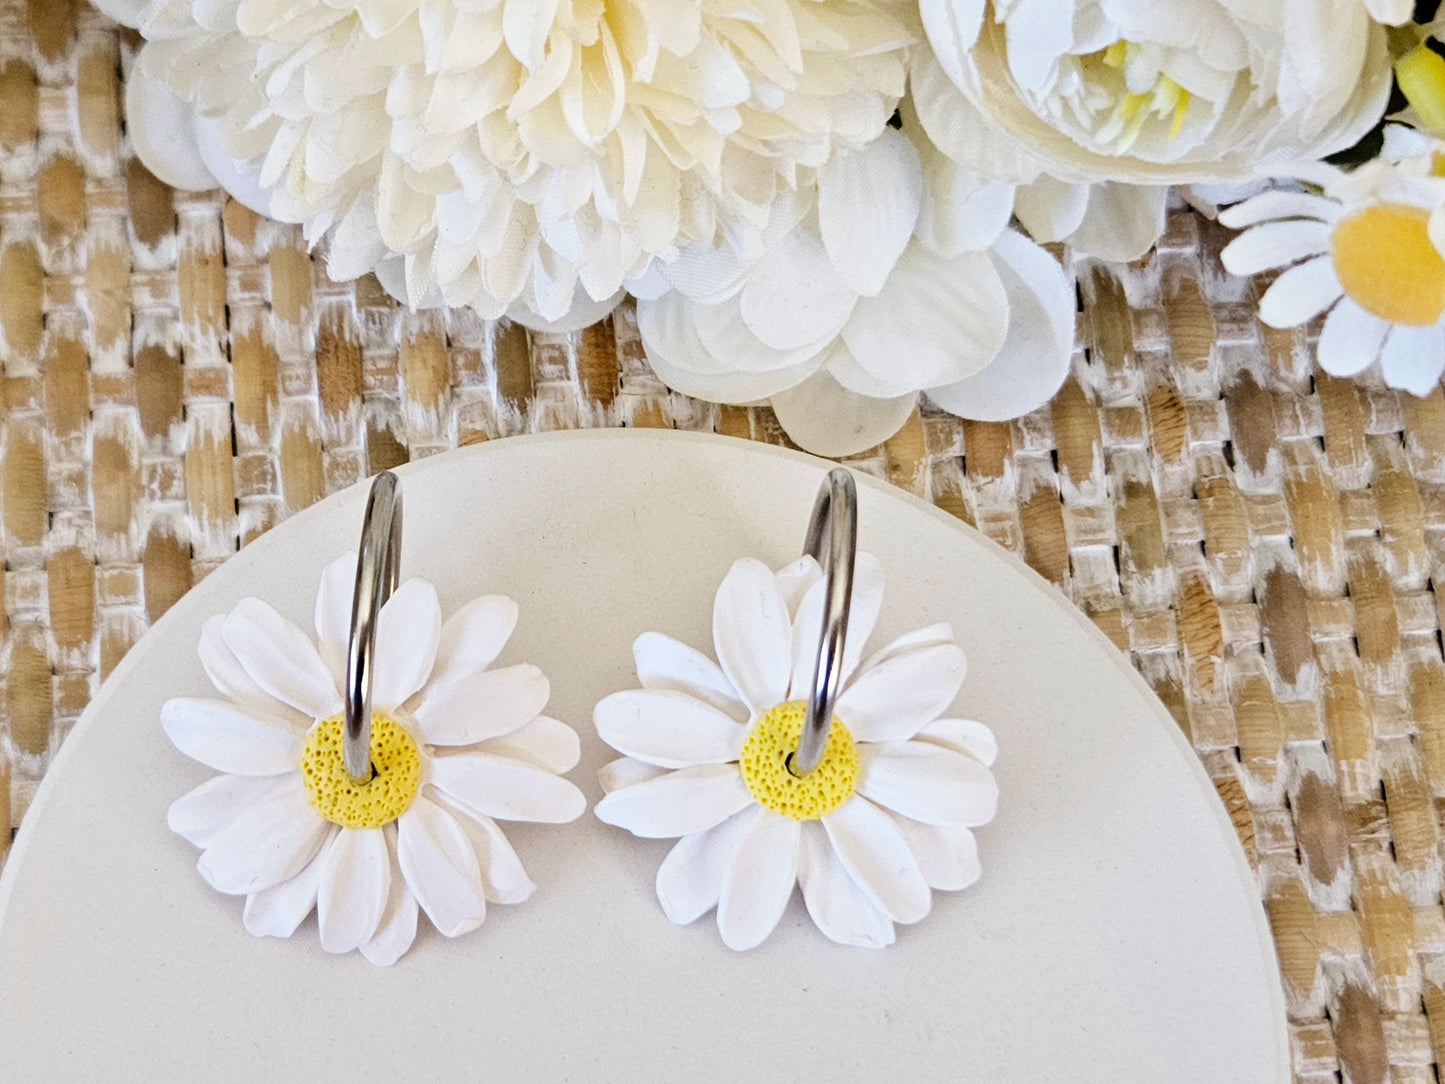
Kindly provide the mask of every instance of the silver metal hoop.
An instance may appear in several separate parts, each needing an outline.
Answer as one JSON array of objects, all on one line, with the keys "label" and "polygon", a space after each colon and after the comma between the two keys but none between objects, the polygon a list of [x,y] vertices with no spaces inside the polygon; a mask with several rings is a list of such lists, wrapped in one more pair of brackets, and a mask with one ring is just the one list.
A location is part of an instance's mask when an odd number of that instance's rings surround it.
[{"label": "silver metal hoop", "polygon": [[826,576],[825,607],[811,692],[798,748],[788,764],[795,775],[806,775],[816,767],[823,754],[841,681],[843,658],[854,583],[857,530],[857,494],[852,475],[844,468],[833,468],[821,486],[814,505],[803,551],[818,560]]},{"label": "silver metal hoop", "polygon": [[347,771],[357,785],[368,782],[374,773],[370,762],[371,704],[377,625],[381,608],[398,585],[402,534],[402,504],[397,476],[385,470],[374,479],[364,515],[357,566],[347,650],[344,746],[344,760]]}]

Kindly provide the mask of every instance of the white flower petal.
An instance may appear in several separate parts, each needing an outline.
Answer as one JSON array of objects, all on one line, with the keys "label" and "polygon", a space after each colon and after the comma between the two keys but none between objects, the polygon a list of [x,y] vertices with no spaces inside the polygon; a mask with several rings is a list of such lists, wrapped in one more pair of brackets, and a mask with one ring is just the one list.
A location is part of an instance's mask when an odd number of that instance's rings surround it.
[{"label": "white flower petal", "polygon": [[895,922],[907,924],[921,920],[931,908],[931,893],[914,856],[892,817],[860,796],[855,795],[821,818],[824,827],[838,859],[853,881],[870,901]]},{"label": "white flower petal", "polygon": [[992,821],[997,807],[998,787],[990,770],[972,757],[926,742],[859,743],[859,770],[855,789],[863,796],[893,812],[927,824],[951,824],[975,827]]},{"label": "white flower petal", "polygon": [[[856,556],[852,596],[839,681],[841,686],[846,684],[856,670],[865,645],[871,635],[881,608],[884,585],[882,563],[871,553],[859,552]],[[827,578],[820,575],[801,600],[793,622],[793,667],[789,695],[792,700],[807,699],[812,693],[821,639],[827,584]]]},{"label": "white flower petal", "polygon": [[409,949],[415,938],[419,908],[402,872],[397,857],[397,830],[394,823],[382,829],[386,837],[389,867],[389,894],[381,920],[372,939],[360,946],[360,952],[372,964],[378,966],[391,966]]},{"label": "white flower petal", "polygon": [[343,828],[324,851],[317,900],[318,922],[322,947],[329,953],[350,952],[373,938],[379,927],[390,896],[391,858],[385,835],[381,828],[355,829]]},{"label": "white flower petal", "polygon": [[594,710],[594,722],[599,737],[618,751],[639,760],[665,768],[679,768],[738,760],[746,733],[745,727],[716,709],[686,693],[663,690],[638,689],[614,693],[599,701]]},{"label": "white flower petal", "polygon": [[880,948],[892,944],[896,938],[893,923],[858,887],[837,857],[824,829],[815,822],[805,822],[802,827],[799,881],[806,906],[818,929],[835,942],[855,947]]},{"label": "white flower petal", "polygon": [[517,603],[506,596],[490,595],[480,597],[468,603],[447,619],[441,630],[438,647],[429,685],[434,688],[485,670],[499,655],[515,629],[519,613]]},{"label": "white flower petal", "polygon": [[610,791],[594,807],[595,814],[605,823],[624,828],[643,838],[670,838],[706,831],[754,802],[735,764],[721,764],[682,769],[651,779]]},{"label": "white flower petal", "polygon": [[[996,356],[1006,337],[1009,320],[1008,295],[993,263],[984,253],[968,252],[943,260],[915,242],[904,251],[880,296],[860,299],[842,335],[857,363],[877,378],[894,380],[907,389],[933,387],[954,382],[982,368]],[[907,350],[899,350],[900,342],[909,344]]]},{"label": "white flower petal", "polygon": [[430,765],[430,782],[440,790],[481,815],[509,820],[562,823],[576,819],[585,809],[586,799],[572,782],[530,764],[504,757],[478,753],[468,753],[434,758]]},{"label": "white flower petal", "polygon": [[580,742],[577,732],[567,724],[545,716],[539,716],[517,730],[498,738],[490,739],[477,746],[476,751],[525,761],[554,774],[562,774],[574,768],[580,758]]},{"label": "white flower petal", "polygon": [[1341,298],[1343,291],[1335,272],[1332,260],[1326,256],[1310,260],[1282,272],[1261,297],[1259,305],[1260,320],[1271,327],[1282,328],[1294,327],[1315,317]]},{"label": "white flower petal", "polygon": [[669,920],[678,925],[689,924],[717,905],[726,873],[731,867],[746,829],[751,826],[761,811],[760,807],[749,807],[706,831],[684,836],[675,844],[659,867],[656,876],[656,892],[661,907]]},{"label": "white flower petal", "polygon": [[659,778],[670,773],[669,770],[646,764],[628,757],[621,757],[607,763],[598,769],[597,776],[599,784],[606,793],[636,784]]},{"label": "white flower petal", "polygon": [[888,128],[864,148],[838,156],[817,173],[818,229],[827,256],[840,278],[857,294],[870,297],[879,293],[912,234],[920,212],[924,179],[918,154],[903,132]]},{"label": "white flower petal", "polygon": [[1305,220],[1270,221],[1251,228],[1229,243],[1220,253],[1221,262],[1231,274],[1245,276],[1285,265],[1330,251],[1330,227],[1323,223]]},{"label": "white flower petal", "polygon": [[538,716],[550,696],[550,686],[544,674],[534,665],[520,664],[500,669],[484,671],[447,684],[438,689],[426,688],[413,709],[413,715],[420,727],[425,741],[437,745],[465,745],[510,734]]},{"label": "white flower petal", "polygon": [[966,671],[965,656],[961,649],[951,643],[919,648],[899,654],[870,669],[862,669],[851,685],[839,697],[836,710],[855,740],[865,742],[904,740],[913,736],[921,727],[939,717],[953,701],[963,682]]},{"label": "white flower petal", "polygon": [[536,889],[515,851],[495,821],[439,793],[438,802],[445,809],[452,812],[471,843],[481,871],[484,896],[488,903],[517,904],[529,898]]},{"label": "white flower petal", "polygon": [[1420,397],[1425,396],[1439,384],[1442,371],[1445,367],[1445,329],[1438,324],[1424,327],[1395,327],[1387,338],[1380,355],[1381,370],[1387,384]]},{"label": "white flower petal", "polygon": [[802,448],[818,455],[835,457],[852,454],[877,445],[893,436],[912,414],[917,402],[917,392],[910,391],[896,398],[877,398],[855,394],[847,389],[826,370],[815,374],[796,386],[772,396],[771,404],[779,422],[790,438]]},{"label": "white flower petal", "polygon": [[254,682],[224,640],[221,629],[225,622],[225,615],[215,615],[204,622],[198,644],[197,654],[213,686],[227,699],[258,715],[304,729],[312,721],[291,707],[273,697]]},{"label": "white flower petal", "polygon": [[744,558],[734,563],[718,588],[714,602],[713,631],[716,654],[723,671],[755,716],[786,700],[791,667],[791,631],[790,622],[771,570],[760,561]]},{"label": "white flower petal", "polygon": [[1088,207],[1081,223],[1066,239],[1071,247],[1096,258],[1116,262],[1127,262],[1141,257],[1155,245],[1164,230],[1168,188],[1164,186],[1147,186],[1108,181],[1090,185]]},{"label": "white flower petal", "polygon": [[801,822],[759,808],[759,812],[751,824],[743,826],[739,843],[724,876],[717,908],[717,924],[724,943],[734,951],[745,951],[761,944],[775,928],[786,906],[797,879]]},{"label": "white flower petal", "polygon": [[927,395],[938,405],[964,418],[985,421],[1003,421],[1026,414],[1044,405],[1058,390],[1068,373],[1074,347],[1075,297],[1073,286],[1053,256],[1014,231],[1004,231],[991,252],[1008,296],[1011,320],[1006,339],[995,358],[981,370],[950,385],[928,389]]},{"label": "white flower petal", "polygon": [[570,306],[562,317],[547,320],[524,305],[515,304],[508,309],[507,316],[514,322],[530,330],[560,335],[574,333],[600,321],[608,316],[626,296],[626,291],[620,290],[600,300],[593,299],[585,288],[579,283],[575,289]]},{"label": "white flower petal", "polygon": [[918,238],[942,254],[951,255],[966,251],[979,251],[989,248],[1008,225],[1014,209],[1016,190],[1012,184],[982,176],[964,168],[929,145],[920,149],[926,178],[924,199],[915,233]]},{"label": "white flower petal", "polygon": [[1370,366],[1377,359],[1391,325],[1387,322],[1367,312],[1347,296],[1339,301],[1326,318],[1317,345],[1317,361],[1324,371],[1336,376],[1354,376]]},{"label": "white flower petal", "polygon": [[866,672],[876,667],[885,661],[919,648],[955,643],[953,627],[948,622],[940,622],[932,625],[922,627],[901,635],[872,654],[861,663],[860,671]]},{"label": "white flower petal", "polygon": [[1287,189],[1273,189],[1251,197],[1220,212],[1217,220],[1228,228],[1239,230],[1270,220],[1294,218],[1313,219],[1330,223],[1336,222],[1342,213],[1341,205],[1328,197]]},{"label": "white flower petal", "polygon": [[342,702],[337,683],[309,637],[261,600],[249,597],[240,601],[226,617],[221,632],[225,642],[254,682],[272,696],[314,719],[324,718],[340,710]]},{"label": "white flower petal", "polygon": [[248,895],[243,910],[243,926],[255,937],[290,937],[315,906],[323,859],[330,841],[329,836],[317,855],[298,873],[289,879],[271,887]]},{"label": "white flower petal", "polygon": [[747,709],[718,665],[700,652],[662,633],[646,631],[634,641],[633,652],[638,680],[644,689],[667,690],[685,693],[713,707],[734,719],[746,718]]},{"label": "white flower petal", "polygon": [[1041,243],[1060,242],[1080,227],[1089,204],[1090,186],[1086,184],[1072,184],[1044,175],[1034,182],[1017,187],[1014,200],[1014,212],[1020,223],[1033,239]]},{"label": "white flower petal", "polygon": [[199,848],[206,848],[214,837],[248,809],[278,795],[282,790],[297,785],[297,779],[288,775],[266,776],[261,777],[229,774],[222,774],[213,777],[172,803],[167,812],[167,827]]},{"label": "white flower petal", "polygon": [[161,709],[161,725],[176,748],[187,756],[219,771],[240,775],[267,776],[297,771],[302,740],[282,726],[258,719],[243,709],[224,701],[195,698],[172,698]]},{"label": "white flower petal", "polygon": [[126,128],[136,154],[146,169],[167,185],[185,191],[200,191],[216,187],[216,180],[202,158],[195,134],[194,111],[191,105],[180,98],[163,82],[152,76],[138,60],[133,66],[125,86]]},{"label": "white flower petal", "polygon": [[915,737],[919,741],[929,742],[971,756],[985,766],[990,767],[995,763],[998,753],[997,741],[991,729],[981,722],[959,719],[938,719],[921,728]]},{"label": "white flower petal", "polygon": [[798,607],[809,588],[822,577],[823,573],[817,560],[809,555],[804,554],[775,572],[774,578],[786,610],[791,619],[796,613]]},{"label": "white flower petal", "polygon": [[921,872],[931,888],[952,891],[961,890],[976,882],[981,874],[976,838],[969,828],[956,825],[929,825],[896,815],[894,821],[916,858]]},{"label": "white flower petal", "polygon": [[[785,334],[793,345],[773,346],[763,340],[754,328],[754,322],[766,332],[770,325],[765,322],[771,309],[745,314],[742,295],[715,304],[691,303],[690,316],[697,338],[707,357],[727,370],[777,374],[785,373],[817,356],[837,334],[853,307],[853,293],[845,289],[847,305],[837,294],[842,285],[839,281],[834,288],[819,282],[823,295],[817,308],[811,307],[799,317],[800,327],[820,332],[815,340],[802,339],[800,334],[787,334],[794,329],[789,319],[790,308],[776,295],[767,295],[769,306],[777,306],[778,323],[769,337],[781,342]],[[823,268],[810,268],[816,274],[837,277],[826,263]],[[754,287],[759,279],[756,267],[749,276],[748,287]],[[684,361],[691,368],[699,363]]]},{"label": "white flower petal", "polygon": [[383,606],[378,619],[372,700],[377,711],[392,711],[404,704],[426,681],[436,658],[441,625],[440,610],[436,589],[427,581],[412,579],[402,584]]},{"label": "white flower petal", "polygon": [[[754,267],[737,300],[737,312],[746,328],[768,349],[780,352],[814,348],[810,346],[831,339],[841,330],[852,311],[859,292],[844,282],[820,239],[811,231],[799,226],[768,251]],[[731,361],[728,353],[718,350],[719,339],[709,339],[702,323],[698,330],[714,355],[724,362]],[[719,313],[730,310],[729,303],[708,309]],[[780,358],[779,366],[789,363]],[[729,337],[729,344],[739,340]]]},{"label": "white flower petal", "polygon": [[317,649],[338,688],[344,687],[356,572],[357,555],[352,551],[339,557],[324,567],[319,583],[314,613],[314,623],[317,636]]},{"label": "white flower petal", "polygon": [[419,905],[440,933],[448,937],[458,936],[480,926],[485,919],[486,905],[479,867],[474,850],[465,832],[453,817],[420,793],[398,820],[397,856],[399,867]]},{"label": "white flower petal", "polygon": [[198,861],[198,869],[207,883],[220,892],[233,895],[249,894],[273,886],[296,875],[314,858],[329,835],[330,825],[312,807],[298,778],[295,786],[286,788],[274,797],[249,809],[214,837]]}]

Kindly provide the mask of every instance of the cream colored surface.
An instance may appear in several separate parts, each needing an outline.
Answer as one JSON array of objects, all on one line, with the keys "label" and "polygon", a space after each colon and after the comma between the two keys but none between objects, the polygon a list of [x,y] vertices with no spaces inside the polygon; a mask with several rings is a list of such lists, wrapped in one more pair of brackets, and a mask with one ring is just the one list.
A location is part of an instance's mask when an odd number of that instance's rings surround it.
[{"label": "cream colored surface", "polygon": [[[797,903],[760,950],[735,956],[704,926],[675,929],[657,911],[650,877],[667,844],[631,839],[586,817],[572,826],[527,826],[516,833],[539,892],[526,906],[497,909],[478,932],[453,943],[429,934],[392,970],[325,955],[311,937],[256,942],[239,927],[237,903],[218,898],[196,878],[191,848],[165,830],[165,805],[207,773],[169,748],[155,719],[166,696],[205,689],[193,648],[202,619],[255,592],[304,621],[315,577],[327,557],[354,542],[364,493],[355,488],[291,519],[220,568],[169,612],[113,673],[48,773],[0,882],[0,1044],[11,1079],[255,1079],[260,1078],[625,1080],[870,1079],[1137,1081],[1287,1080],[1283,1004],[1255,883],[1217,797],[1173,722],[1096,630],[1021,565],[941,513],[866,478],[861,487],[861,542],[892,570],[878,634],[885,638],[924,618],[954,620],[972,666],[958,708],[993,725],[1000,741],[1001,813],[980,835],[985,876],[973,890],[938,897],[933,913],[885,952],[839,950],[817,934]],[[594,801],[604,749],[587,724],[593,700],[631,681],[630,639],[649,627],[703,642],[713,587],[734,556],[751,553],[776,564],[797,548],[822,466],[804,457],[728,440],[643,433],[594,433],[511,440],[404,468],[408,531],[404,568],[443,584],[443,609],[482,589],[507,591],[521,603],[522,619],[503,659],[542,659],[554,681],[550,712],[584,730],[583,762],[573,776]]]}]

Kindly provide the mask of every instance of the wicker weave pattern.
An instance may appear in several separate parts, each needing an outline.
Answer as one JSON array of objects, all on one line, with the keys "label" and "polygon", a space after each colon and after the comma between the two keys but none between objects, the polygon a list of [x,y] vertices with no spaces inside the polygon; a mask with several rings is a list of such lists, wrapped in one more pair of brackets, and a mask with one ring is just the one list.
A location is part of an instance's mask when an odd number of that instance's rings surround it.
[{"label": "wicker weave pattern", "polygon": [[[1155,257],[1125,274],[1085,267],[1076,374],[1049,409],[1008,425],[972,424],[925,411],[855,465],[933,501],[1021,555],[1083,608],[1132,660],[1193,740],[1256,866],[1280,954],[1300,1082],[1433,1082],[1445,1045],[1445,920],[1437,802],[1445,798],[1445,668],[1433,576],[1445,545],[1445,398],[1414,399],[1313,374],[1307,335],[1263,330],[1253,316],[1251,285],[1222,274],[1217,228],[1181,211]],[[152,621],[237,548],[297,510],[382,468],[462,444],[529,431],[604,425],[668,426],[784,442],[770,411],[711,407],[669,393],[646,369],[629,309],[575,337],[537,335],[462,313],[407,315],[370,280],[336,286],[307,254],[298,234],[210,194],[173,194],[132,161],[122,133],[118,89],[135,43],[76,0],[0,0],[0,355],[4,368],[0,487],[4,596],[0,641],[0,815],[18,823],[52,757],[97,685]]]}]

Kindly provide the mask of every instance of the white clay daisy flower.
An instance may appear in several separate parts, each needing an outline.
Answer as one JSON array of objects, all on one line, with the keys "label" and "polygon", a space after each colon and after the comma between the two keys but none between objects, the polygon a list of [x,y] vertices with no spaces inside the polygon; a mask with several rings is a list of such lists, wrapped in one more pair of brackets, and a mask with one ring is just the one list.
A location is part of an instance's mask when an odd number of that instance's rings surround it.
[{"label": "white clay daisy flower", "polygon": [[1421,396],[1431,391],[1445,370],[1445,178],[1436,172],[1440,145],[1398,127],[1392,128],[1385,154],[1348,174],[1324,163],[1308,167],[1308,179],[1322,188],[1321,194],[1287,189],[1268,190],[1221,213],[1223,224],[1246,230],[1220,254],[1227,270],[1244,276],[1287,266],[1260,299],[1260,320],[1273,327],[1294,327],[1327,312],[1317,347],[1317,360],[1326,373],[1352,377],[1378,361],[1386,384]]},{"label": "white clay daisy flower", "polygon": [[831,940],[879,948],[894,941],[894,923],[916,923],[931,909],[931,889],[961,889],[977,880],[980,870],[972,828],[993,819],[998,791],[989,767],[997,750],[990,730],[976,722],[942,717],[962,685],[966,663],[948,625],[933,625],[904,635],[860,663],[861,653],[879,613],[883,584],[878,560],[859,553],[842,671],[843,685],[822,759],[812,773],[797,778],[785,763],[798,742],[813,677],[826,582],[815,560],[805,556],[775,574],[757,560],[736,561],[718,590],[712,619],[717,662],[660,633],[645,633],[633,646],[641,688],[612,694],[597,705],[594,718],[600,737],[625,755],[599,773],[607,794],[595,809],[602,820],[648,838],[681,837],[657,871],[657,894],[665,914],[676,924],[690,923],[715,906],[722,940],[734,950],[750,949],[768,938],[797,884],[817,926]]},{"label": "white clay daisy flower", "polygon": [[376,643],[371,740],[372,780],[358,787],[346,772],[342,753],[344,676],[355,554],[331,563],[322,575],[315,610],[317,643],[258,599],[246,599],[204,625],[198,651],[206,672],[224,699],[172,698],[162,709],[161,724],[179,751],[223,773],[178,800],[169,809],[169,827],[203,850],[197,868],[213,889],[246,898],[243,923],[255,935],[289,937],[315,907],[322,947],[333,953],[359,949],[373,964],[391,964],[412,945],[419,907],[448,938],[481,925],[488,902],[517,903],[535,888],[494,819],[559,823],[575,819],[586,806],[580,790],[557,775],[576,765],[579,738],[567,725],[539,715],[551,692],[545,675],[530,664],[488,670],[516,626],[516,603],[501,596],[478,597],[442,624],[436,589],[417,578],[402,584],[380,612]]}]

